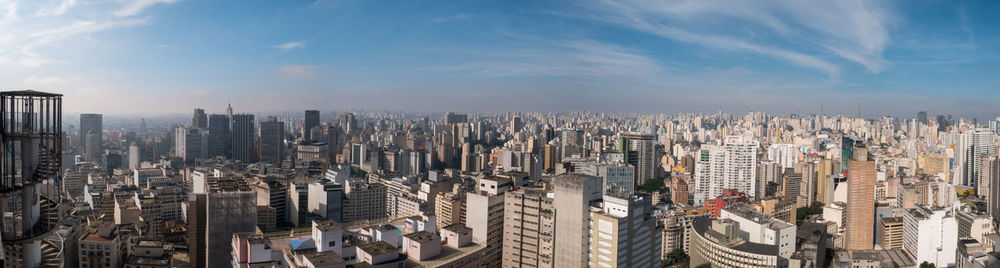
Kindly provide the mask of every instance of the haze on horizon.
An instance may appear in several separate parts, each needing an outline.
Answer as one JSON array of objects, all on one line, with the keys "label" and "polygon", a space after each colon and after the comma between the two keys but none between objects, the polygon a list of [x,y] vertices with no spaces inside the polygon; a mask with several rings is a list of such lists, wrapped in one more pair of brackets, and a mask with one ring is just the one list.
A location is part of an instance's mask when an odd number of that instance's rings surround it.
[{"label": "haze on horizon", "polygon": [[325,111],[356,109],[441,112],[572,111],[663,113],[724,111],[735,114],[751,111],[808,114],[820,113],[856,115],[860,104],[864,116],[887,114],[912,118],[918,110],[984,120],[1000,115],[993,105],[999,98],[998,19],[992,13],[1000,7],[993,1],[940,1],[898,2],[829,1],[825,3],[794,1],[735,2],[731,1],[471,1],[442,3],[370,1],[342,1],[52,0],[0,0],[0,90],[32,89],[65,94],[65,112],[129,115],[160,115],[188,113],[195,107],[221,113],[230,102],[237,111],[248,112],[317,109]]}]

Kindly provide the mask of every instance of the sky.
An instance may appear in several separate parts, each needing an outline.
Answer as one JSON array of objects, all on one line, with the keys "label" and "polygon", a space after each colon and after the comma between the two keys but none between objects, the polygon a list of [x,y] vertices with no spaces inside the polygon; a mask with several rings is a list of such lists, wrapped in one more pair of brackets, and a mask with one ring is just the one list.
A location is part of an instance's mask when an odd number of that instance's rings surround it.
[{"label": "sky", "polygon": [[1000,98],[1000,22],[998,1],[797,1],[634,0],[612,1],[370,1],[75,0],[0,0],[0,90],[33,89],[64,94],[65,113],[102,113],[112,115],[146,115],[190,113],[196,106],[220,114],[230,102],[237,112],[285,111],[286,109],[492,112],[513,111],[580,111],[659,113],[761,111],[782,114],[838,114],[876,116],[884,113],[911,118],[919,111],[983,119],[1000,116],[995,104]]}]

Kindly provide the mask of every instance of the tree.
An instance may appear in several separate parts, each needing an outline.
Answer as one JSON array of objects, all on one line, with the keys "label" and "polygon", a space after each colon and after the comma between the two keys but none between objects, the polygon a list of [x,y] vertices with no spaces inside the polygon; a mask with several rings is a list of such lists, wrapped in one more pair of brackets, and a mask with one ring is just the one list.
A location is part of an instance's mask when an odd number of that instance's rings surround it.
[{"label": "tree", "polygon": [[918,266],[921,268],[934,268],[936,267],[935,264],[925,261]]},{"label": "tree", "polygon": [[646,181],[639,187],[642,192],[652,193],[652,192],[660,189],[664,187],[665,185],[662,179],[651,179]]},{"label": "tree", "polygon": [[824,204],[820,202],[814,202],[811,206],[807,207],[797,208],[796,213],[796,222],[800,222],[812,215],[818,214],[822,213],[822,209]]}]

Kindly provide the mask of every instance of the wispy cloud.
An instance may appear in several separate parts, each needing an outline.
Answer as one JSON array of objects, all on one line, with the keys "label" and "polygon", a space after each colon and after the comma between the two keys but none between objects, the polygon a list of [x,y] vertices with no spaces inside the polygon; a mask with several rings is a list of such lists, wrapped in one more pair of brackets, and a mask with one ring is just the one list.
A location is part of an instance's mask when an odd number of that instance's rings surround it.
[{"label": "wispy cloud", "polygon": [[458,15],[445,16],[432,18],[431,20],[432,22],[441,23],[447,22],[458,21],[471,20],[472,16],[468,14],[456,14]]},{"label": "wispy cloud", "polygon": [[279,68],[278,73],[280,76],[288,78],[305,79],[313,78],[317,76],[316,70],[319,68],[315,65],[306,65],[290,64],[286,64]]},{"label": "wispy cloud", "polygon": [[48,64],[68,62],[70,60],[53,58],[49,54],[49,47],[57,47],[76,38],[93,38],[93,34],[117,28],[129,27],[146,23],[149,18],[137,16],[150,6],[159,3],[171,3],[177,0],[145,0],[121,2],[109,2],[98,5],[78,5],[76,0],[66,0],[46,2],[29,6],[19,6],[17,1],[7,0],[0,0],[0,13],[5,17],[0,22],[0,67],[11,64],[27,67],[37,67]]},{"label": "wispy cloud", "polygon": [[114,12],[114,15],[120,17],[128,17],[137,15],[142,13],[146,9],[154,5],[159,4],[168,4],[173,3],[179,0],[130,0],[124,2],[128,3],[121,8]]},{"label": "wispy cloud", "polygon": [[[841,68],[824,55],[832,55],[861,65],[869,71],[875,73],[881,72],[886,64],[883,53],[890,40],[888,32],[889,25],[895,21],[890,7],[870,2],[854,1],[806,2],[787,0],[749,2],[708,0],[656,1],[634,0],[625,2],[604,1],[583,5],[589,12],[586,18],[606,22],[649,33],[666,38],[721,49],[740,51],[767,56],[821,71],[836,81]],[[744,29],[763,29],[769,38],[760,38],[768,42],[744,38]],[[728,22],[723,26],[719,26],[719,22]]]},{"label": "wispy cloud", "polygon": [[307,44],[305,40],[300,40],[302,41],[295,41],[287,42],[282,44],[274,45],[273,47],[283,51],[293,50],[294,49],[305,48]]}]

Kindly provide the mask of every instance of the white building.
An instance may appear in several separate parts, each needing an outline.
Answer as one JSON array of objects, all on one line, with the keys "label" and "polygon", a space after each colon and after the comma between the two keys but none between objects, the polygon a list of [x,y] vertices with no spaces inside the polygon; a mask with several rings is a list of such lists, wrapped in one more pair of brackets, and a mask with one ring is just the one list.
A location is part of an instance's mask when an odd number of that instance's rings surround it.
[{"label": "white building", "polygon": [[786,263],[795,250],[796,240],[796,225],[782,221],[757,212],[753,207],[745,204],[736,204],[722,209],[719,218],[731,220],[739,224],[739,235],[741,239],[753,243],[768,245],[773,245],[778,247],[779,263]]},{"label": "white building", "polygon": [[955,265],[956,250],[958,242],[958,225],[952,211],[946,209],[932,210],[922,205],[905,211],[904,218],[903,247],[916,259],[916,263],[928,262],[940,267],[946,267]]},{"label": "white building", "polygon": [[662,241],[662,229],[657,226],[656,220],[651,217],[649,197],[626,199],[605,195],[602,208],[593,208],[590,217],[590,267],[660,267],[660,260]]},{"label": "white building", "polygon": [[757,142],[742,136],[728,136],[722,146],[708,145],[704,146],[695,157],[696,162],[695,173],[695,186],[694,193],[705,194],[706,198],[713,198],[719,196],[723,189],[734,189],[746,193],[752,197],[756,196],[757,192]]}]

